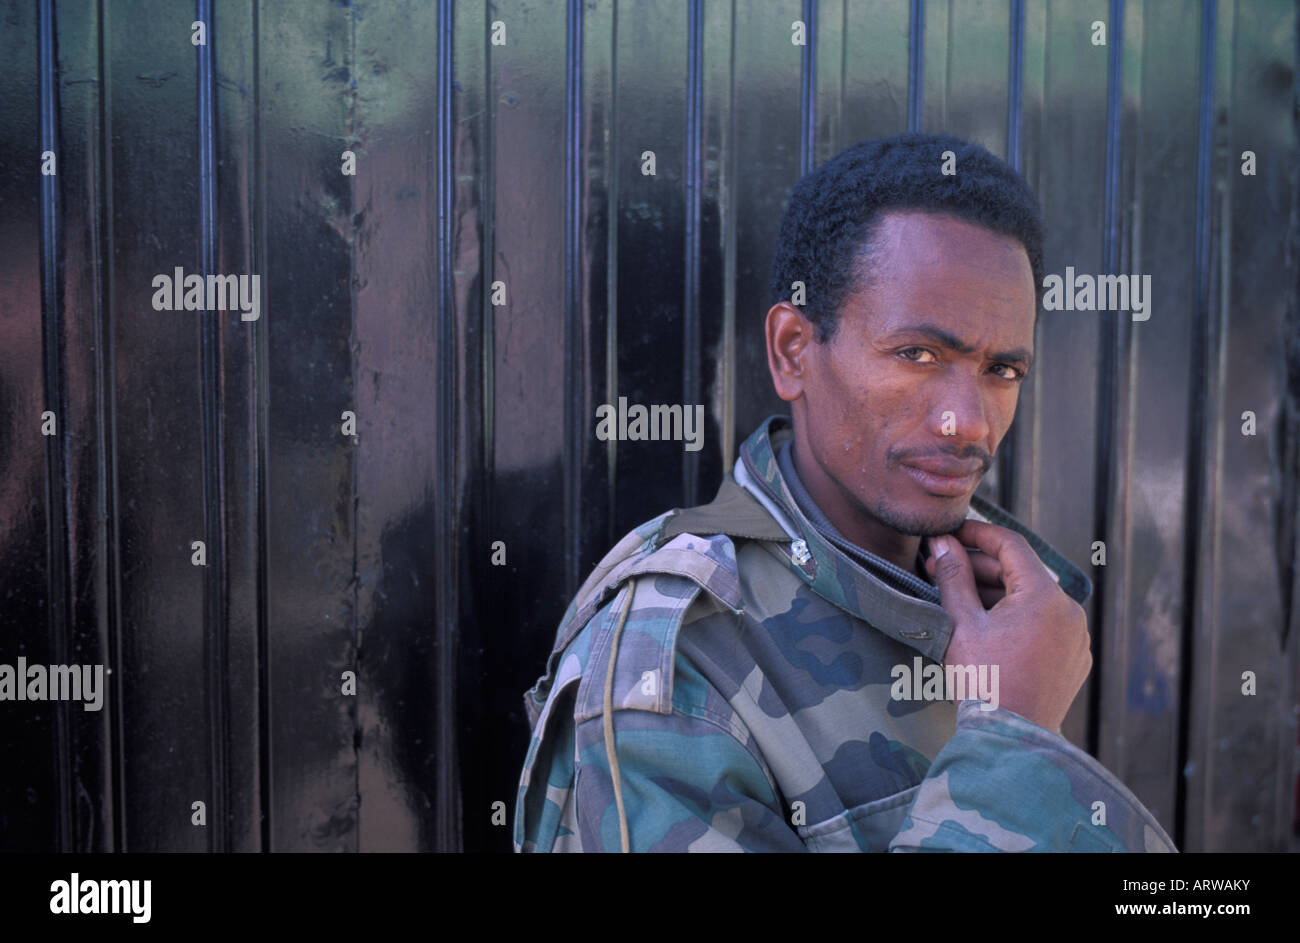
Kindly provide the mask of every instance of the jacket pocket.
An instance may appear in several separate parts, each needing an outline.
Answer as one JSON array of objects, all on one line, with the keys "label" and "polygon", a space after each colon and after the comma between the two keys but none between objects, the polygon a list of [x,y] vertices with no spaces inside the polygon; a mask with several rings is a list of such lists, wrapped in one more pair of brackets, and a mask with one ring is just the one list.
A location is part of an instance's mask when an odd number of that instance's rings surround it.
[{"label": "jacket pocket", "polygon": [[901,828],[920,784],[895,794],[850,808],[831,818],[810,826],[797,827],[798,834],[810,851],[836,853],[871,852],[885,852],[893,838]]}]

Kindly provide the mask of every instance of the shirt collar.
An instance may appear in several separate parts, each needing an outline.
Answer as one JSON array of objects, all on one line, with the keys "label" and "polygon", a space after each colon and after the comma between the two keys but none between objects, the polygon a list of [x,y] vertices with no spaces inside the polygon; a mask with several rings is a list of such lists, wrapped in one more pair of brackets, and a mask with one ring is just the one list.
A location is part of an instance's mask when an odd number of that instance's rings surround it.
[{"label": "shirt collar", "polygon": [[841,533],[825,515],[802,483],[793,460],[793,441],[788,439],[775,448],[781,473],[794,502],[805,517],[818,531],[855,563],[897,590],[933,603],[940,603],[938,586],[914,572],[908,571],[854,543]]}]

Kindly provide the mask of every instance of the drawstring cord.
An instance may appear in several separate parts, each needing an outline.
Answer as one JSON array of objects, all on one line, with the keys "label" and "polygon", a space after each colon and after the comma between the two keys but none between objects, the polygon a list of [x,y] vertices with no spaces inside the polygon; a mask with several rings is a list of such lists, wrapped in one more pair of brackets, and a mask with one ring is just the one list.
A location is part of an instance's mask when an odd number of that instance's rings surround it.
[{"label": "drawstring cord", "polygon": [[619,766],[615,750],[612,720],[612,691],[616,658],[622,630],[629,613],[635,585],[635,579],[628,584],[627,593],[612,641],[604,690],[602,718],[605,748],[609,763],[619,822],[621,849],[623,853],[630,853],[630,845],[627,821],[621,788],[621,779]]}]

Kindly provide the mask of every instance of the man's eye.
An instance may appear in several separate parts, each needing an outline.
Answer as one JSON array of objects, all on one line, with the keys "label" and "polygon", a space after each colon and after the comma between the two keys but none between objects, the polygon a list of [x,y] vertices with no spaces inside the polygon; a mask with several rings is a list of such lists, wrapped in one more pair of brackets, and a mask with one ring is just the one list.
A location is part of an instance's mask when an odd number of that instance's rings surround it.
[{"label": "man's eye", "polygon": [[934,354],[925,348],[915,347],[910,347],[899,351],[902,356],[914,362],[933,362],[920,359],[920,355],[927,355],[934,359]]},{"label": "man's eye", "polygon": [[1007,380],[1017,382],[1022,381],[1026,375],[1024,371],[1007,364],[999,364],[994,366],[993,370],[1003,370],[1008,372],[999,375],[1000,377]]}]

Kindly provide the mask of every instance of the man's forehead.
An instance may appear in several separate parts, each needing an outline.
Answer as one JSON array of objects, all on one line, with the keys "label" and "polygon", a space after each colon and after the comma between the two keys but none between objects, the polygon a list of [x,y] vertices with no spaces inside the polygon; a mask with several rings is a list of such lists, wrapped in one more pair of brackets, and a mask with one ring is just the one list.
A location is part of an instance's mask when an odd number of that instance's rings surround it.
[{"label": "man's forehead", "polygon": [[1018,240],[950,214],[911,210],[886,211],[877,222],[868,250],[873,266],[883,273],[899,265],[914,268],[946,268],[957,267],[982,269],[992,265],[998,276],[1017,278],[1030,271],[1028,255]]},{"label": "man's forehead", "polygon": [[950,215],[909,212],[892,212],[883,217],[863,263],[854,291],[846,296],[841,315],[873,335],[902,330],[914,324],[936,325],[971,345],[987,341],[997,345],[1032,349],[1037,301],[1028,255],[1019,241]]}]

